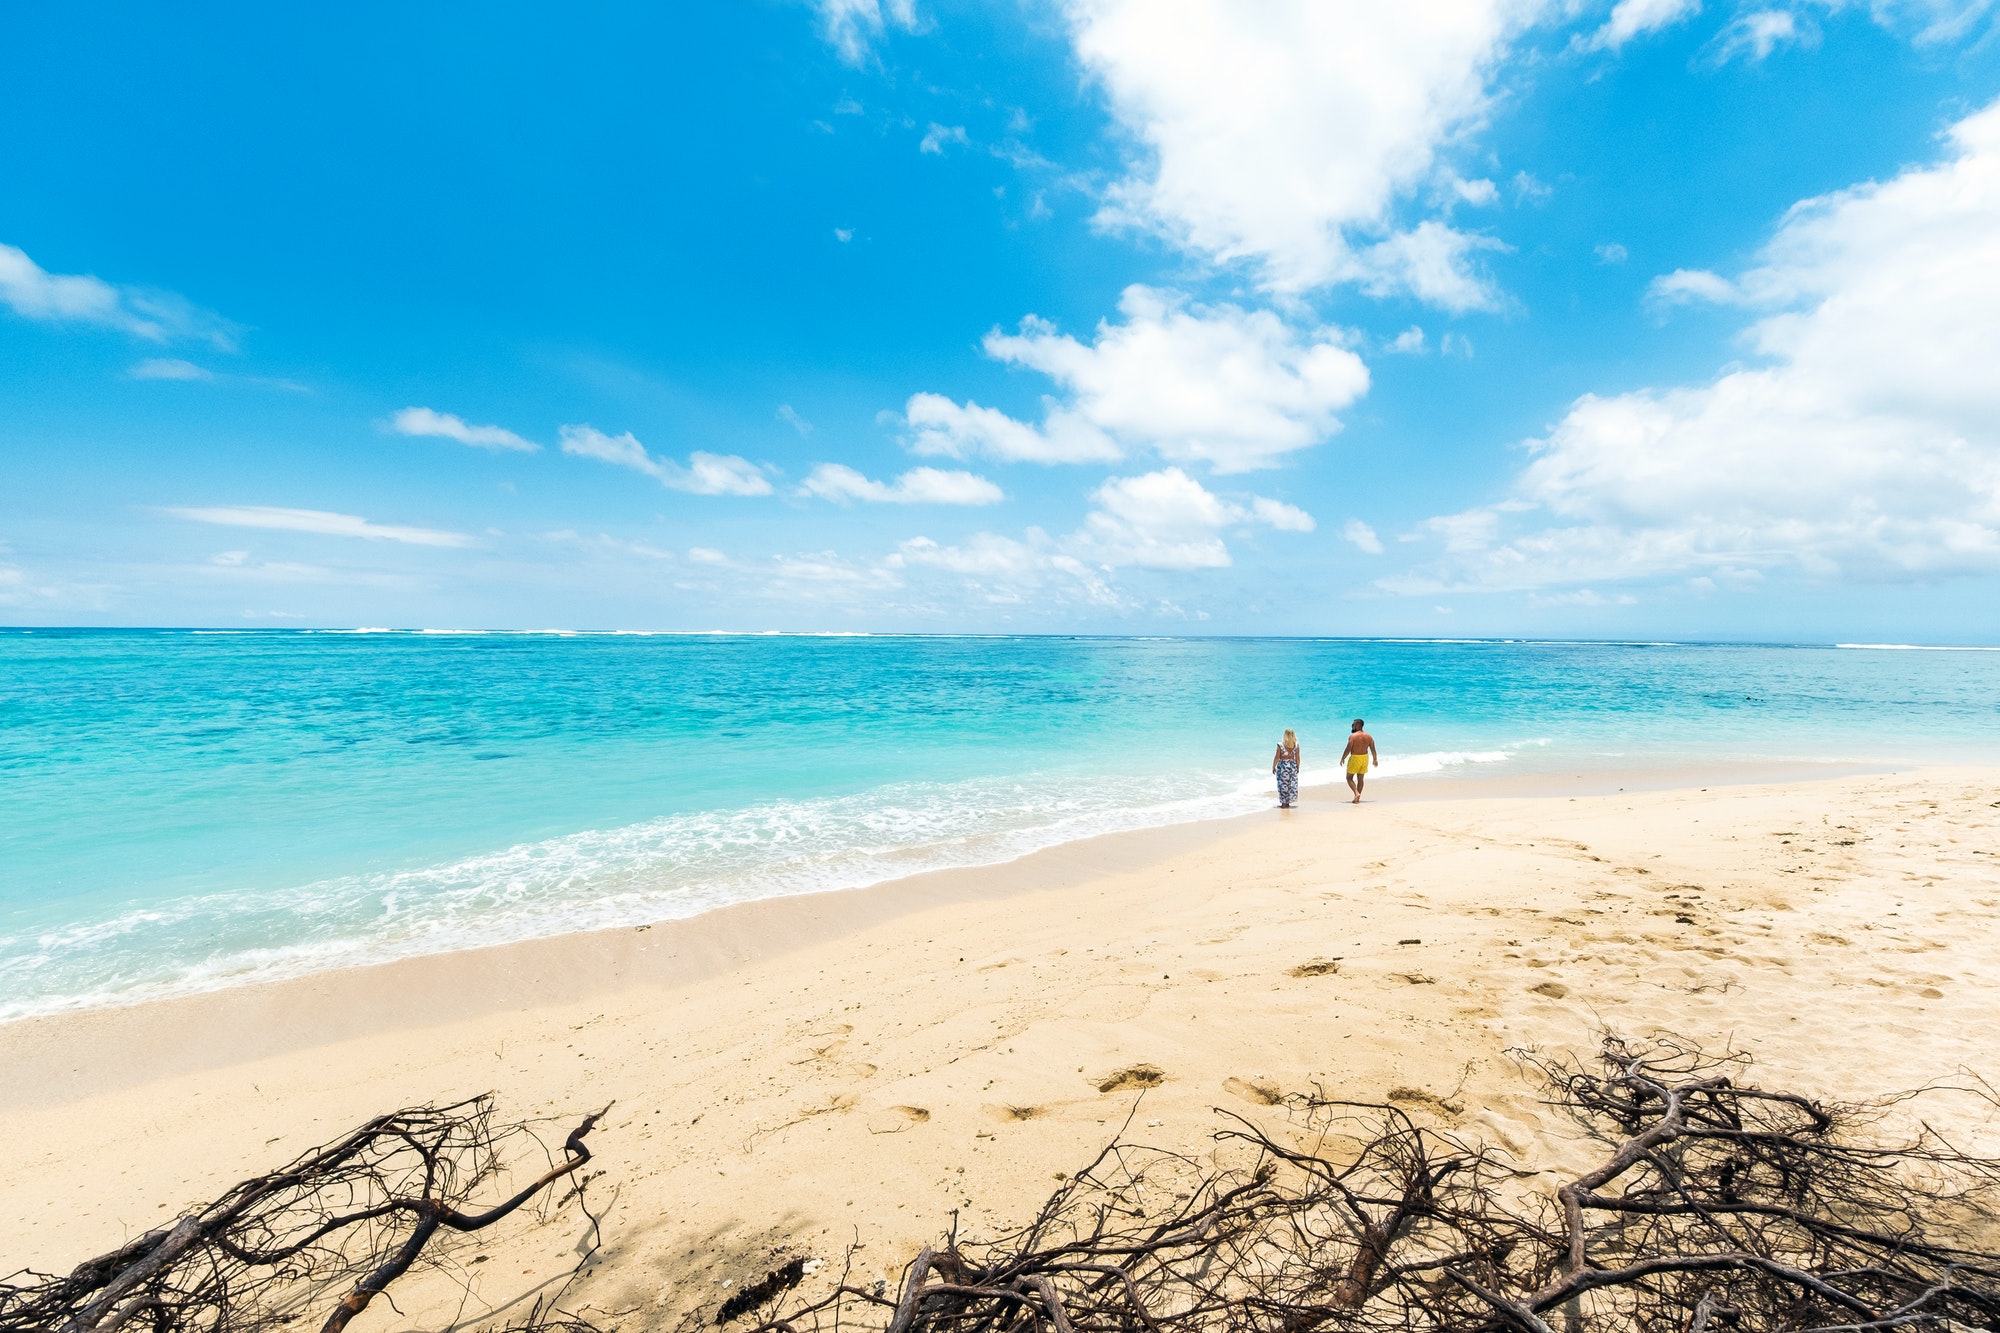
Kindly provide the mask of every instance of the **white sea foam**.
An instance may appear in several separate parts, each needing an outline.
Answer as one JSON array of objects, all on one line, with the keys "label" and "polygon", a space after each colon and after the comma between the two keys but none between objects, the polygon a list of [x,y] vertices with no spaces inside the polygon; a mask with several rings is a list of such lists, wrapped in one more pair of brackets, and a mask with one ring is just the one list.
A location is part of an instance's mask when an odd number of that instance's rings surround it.
[{"label": "white sea foam", "polygon": [[[263,890],[196,895],[27,937],[0,939],[0,1021],[81,1008],[130,1003],[335,968],[562,934],[682,918],[738,902],[856,888],[928,871],[1002,863],[1062,843],[1109,833],[1226,817],[1270,807],[1272,779],[1263,771],[1107,779],[1103,775],[1051,774],[886,786],[851,795],[674,815],[613,829],[584,831],[441,864]],[[1428,773],[1507,759],[1502,750],[1398,755],[1380,766],[1382,775]],[[1339,783],[1339,768],[1320,768],[1301,775],[1307,786]]]},{"label": "white sea foam", "polygon": [[1834,646],[1840,649],[1852,649],[1886,651],[1990,652],[2000,652],[2000,646],[1939,645],[1890,644],[1876,643],[1841,643]]},{"label": "white sea foam", "polygon": [[1458,752],[1454,751],[1404,756],[1393,756],[1381,762],[1379,772],[1386,776],[1394,776],[1435,772],[1468,764],[1493,763],[1501,762],[1510,757],[1505,751]]}]

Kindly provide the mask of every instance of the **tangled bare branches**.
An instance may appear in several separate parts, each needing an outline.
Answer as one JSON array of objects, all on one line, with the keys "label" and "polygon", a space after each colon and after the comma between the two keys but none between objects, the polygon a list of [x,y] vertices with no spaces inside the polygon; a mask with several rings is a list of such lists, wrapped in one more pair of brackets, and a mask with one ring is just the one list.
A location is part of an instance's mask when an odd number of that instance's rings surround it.
[{"label": "tangled bare branches", "polygon": [[1551,1198],[1506,1157],[1421,1125],[1400,1109],[1301,1097],[1284,1139],[1241,1119],[1217,1137],[1250,1148],[1254,1163],[1242,1172],[1206,1173],[1192,1159],[1114,1145],[1054,1195],[1029,1226],[992,1244],[921,1251],[893,1298],[848,1285],[740,1327],[744,1333],[797,1333],[845,1318],[903,1333],[1302,1333],[1309,1329],[1551,1332],[1551,1319],[1571,1330],[1703,1333],[1715,1327],[1857,1333],[1894,1329],[2000,1328],[2000,1255],[1979,1247],[1998,1163],[1963,1155],[1928,1131],[1895,1146],[1859,1142],[1866,1112],[1738,1085],[1739,1060],[1713,1059],[1672,1039],[1638,1046],[1609,1039],[1595,1068],[1537,1059],[1552,1096],[1605,1149],[1596,1166],[1566,1180]]},{"label": "tangled bare branches", "polygon": [[524,1126],[495,1126],[491,1098],[484,1096],[451,1105],[409,1109],[376,1118],[334,1143],[309,1151],[276,1172],[244,1181],[207,1206],[76,1268],[67,1275],[20,1274],[0,1284],[0,1332],[115,1333],[129,1324],[155,1332],[262,1330],[315,1314],[313,1304],[345,1290],[323,1319],[322,1333],[339,1333],[381,1293],[419,1264],[439,1232],[476,1232],[515,1212],[591,1159],[584,1140],[605,1112],[586,1116],[564,1142],[564,1155],[509,1196],[480,1209],[468,1206],[479,1189],[499,1176],[512,1139],[533,1141]]},{"label": "tangled bare branches", "polygon": [[[840,1333],[843,1324],[892,1333],[1498,1333],[1706,1333],[1719,1329],[1867,1333],[2000,1327],[2000,1263],[1993,1206],[2000,1163],[1961,1152],[1925,1126],[1896,1143],[1870,1139],[1882,1108],[1833,1105],[1742,1084],[1741,1058],[1715,1058],[1669,1038],[1636,1045],[1610,1038],[1592,1064],[1528,1057],[1559,1107],[1584,1131],[1585,1167],[1560,1174],[1425,1125],[1397,1106],[1292,1098],[1290,1123],[1268,1128],[1236,1116],[1216,1137],[1236,1169],[1116,1141],[1053,1195],[1026,1227],[983,1245],[950,1239],[917,1255],[894,1292],[840,1280],[814,1291],[800,1256],[737,1291],[712,1317],[737,1333]],[[157,1333],[262,1333],[309,1316],[336,1333],[419,1263],[438,1234],[477,1231],[527,1205],[591,1158],[583,1143],[602,1113],[585,1118],[536,1178],[483,1209],[469,1202],[497,1181],[515,1127],[495,1128],[489,1099],[387,1115],[64,1277],[32,1275],[0,1284],[0,1333],[116,1333],[130,1324]],[[597,1333],[550,1302],[504,1333]]]},{"label": "tangled bare branches", "polygon": [[1732,1077],[1742,1061],[1709,1059],[1696,1048],[1669,1039],[1638,1050],[1607,1041],[1599,1072],[1553,1061],[1539,1063],[1559,1104],[1612,1150],[1601,1165],[1558,1189],[1560,1252],[1545,1256],[1522,1305],[1537,1314],[1567,1303],[1641,1327],[1663,1327],[1658,1311],[1675,1311],[1678,1327],[1700,1329],[1718,1321],[1760,1328],[2000,1327],[2000,1256],[1990,1251],[1993,1194],[2000,1163],[1963,1154],[1926,1127],[1905,1143],[1883,1144],[1859,1140],[1871,1116],[1865,1107],[1821,1105],[1794,1094],[1739,1086]]}]

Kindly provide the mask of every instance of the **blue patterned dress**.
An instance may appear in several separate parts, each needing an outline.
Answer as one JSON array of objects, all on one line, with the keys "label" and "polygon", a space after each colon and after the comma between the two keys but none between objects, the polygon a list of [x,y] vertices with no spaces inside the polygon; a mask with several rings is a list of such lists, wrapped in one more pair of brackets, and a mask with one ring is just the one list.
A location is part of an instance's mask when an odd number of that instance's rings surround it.
[{"label": "blue patterned dress", "polygon": [[1297,802],[1299,767],[1295,751],[1290,758],[1281,750],[1275,764],[1277,787],[1281,807],[1289,807]]}]

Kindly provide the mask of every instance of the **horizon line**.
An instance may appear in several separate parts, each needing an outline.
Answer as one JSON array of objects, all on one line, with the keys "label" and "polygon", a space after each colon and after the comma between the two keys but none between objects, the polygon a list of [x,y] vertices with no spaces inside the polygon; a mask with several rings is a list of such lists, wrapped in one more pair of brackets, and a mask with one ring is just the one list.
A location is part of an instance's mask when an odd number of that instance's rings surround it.
[{"label": "horizon line", "polygon": [[847,638],[1154,641],[1325,642],[1404,644],[1513,644],[1550,646],[1691,647],[1716,646],[1892,651],[1953,651],[2000,652],[2000,645],[1887,643],[1810,640],[1607,638],[1549,638],[1520,635],[1390,635],[1167,633],[1059,631],[969,631],[702,629],[457,628],[375,626],[79,625],[0,625],[0,634],[37,634],[339,635],[427,637],[825,638]]}]

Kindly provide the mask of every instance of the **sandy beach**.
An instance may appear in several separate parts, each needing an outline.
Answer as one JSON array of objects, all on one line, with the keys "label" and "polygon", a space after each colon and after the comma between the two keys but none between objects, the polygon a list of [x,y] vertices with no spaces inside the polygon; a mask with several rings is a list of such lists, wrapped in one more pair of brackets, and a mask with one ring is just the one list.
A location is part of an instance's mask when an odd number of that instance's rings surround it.
[{"label": "sandy beach", "polygon": [[[366,1315],[367,1328],[432,1328],[504,1314],[561,1285],[593,1243],[601,1248],[564,1303],[622,1313],[621,1328],[663,1325],[759,1272],[780,1245],[835,1260],[857,1240],[857,1277],[887,1279],[953,1223],[977,1236],[1019,1220],[1123,1124],[1136,1141],[1203,1153],[1219,1108],[1266,1116],[1276,1095],[1319,1084],[1346,1097],[1390,1102],[1522,1155],[1561,1155],[1568,1126],[1550,1121],[1510,1048],[1592,1050],[1600,1030],[1669,1031],[1754,1053],[1758,1079],[1830,1097],[1867,1097],[1968,1070],[1998,1079],[1990,988],[2000,977],[2000,769],[1937,769],[1747,786],[1387,800],[1349,808],[1339,788],[1310,789],[1300,810],[1070,844],[1002,867],[928,875],[866,890],[757,903],[678,922],[425,959],[0,1027],[0,1129],[12,1147],[0,1169],[0,1251],[8,1265],[63,1270],[378,1112],[493,1090],[506,1118],[546,1117],[550,1139],[609,1101],[587,1194],[601,1234],[572,1200],[541,1220],[523,1216],[455,1250],[454,1280],[434,1276]],[[1955,1131],[1994,1147],[1985,1104],[1962,1097],[1943,1107]]]}]

